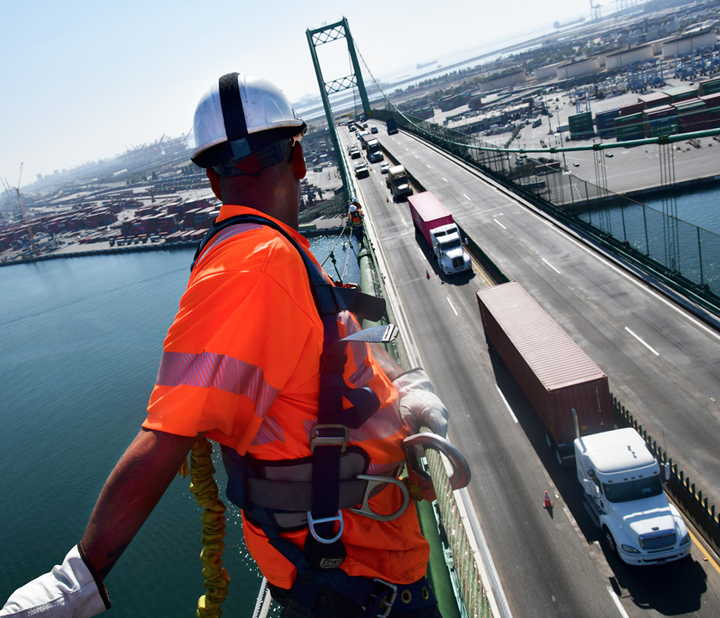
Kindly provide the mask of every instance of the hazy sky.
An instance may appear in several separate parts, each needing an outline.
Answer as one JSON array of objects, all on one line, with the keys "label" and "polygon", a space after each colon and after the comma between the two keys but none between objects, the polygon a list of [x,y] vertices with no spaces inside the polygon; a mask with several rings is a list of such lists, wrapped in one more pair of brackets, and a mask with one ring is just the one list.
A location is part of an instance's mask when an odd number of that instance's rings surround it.
[{"label": "hazy sky", "polygon": [[[34,181],[37,175],[120,154],[129,148],[167,136],[178,137],[191,129],[195,104],[214,79],[231,70],[266,77],[277,84],[294,103],[305,95],[319,95],[305,32],[347,18],[353,38],[376,79],[406,67],[530,31],[551,32],[553,22],[580,16],[591,17],[589,0],[410,0],[311,0],[307,1],[187,0],[0,0],[0,176],[16,187],[21,161],[23,165],[22,185]],[[350,74],[345,40],[318,47],[326,80]]]}]

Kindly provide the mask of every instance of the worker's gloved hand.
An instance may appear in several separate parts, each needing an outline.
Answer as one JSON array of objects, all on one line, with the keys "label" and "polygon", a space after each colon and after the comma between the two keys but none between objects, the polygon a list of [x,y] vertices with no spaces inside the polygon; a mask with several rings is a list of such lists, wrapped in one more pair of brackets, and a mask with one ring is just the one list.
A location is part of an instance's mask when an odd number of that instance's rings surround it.
[{"label": "worker's gloved hand", "polygon": [[0,616],[11,616],[15,618],[35,617],[48,618],[89,618],[102,612],[110,606],[104,585],[100,583],[101,593],[92,574],[81,556],[79,547],[75,546],[67,555],[62,564],[53,568],[51,572],[47,573],[24,585],[13,593],[0,611]]},{"label": "worker's gloved hand", "polygon": [[435,395],[433,386],[424,370],[419,368],[403,374],[393,381],[398,391],[398,407],[403,422],[408,428],[409,434],[418,433],[421,427],[425,426],[429,428],[435,433],[443,437],[447,435],[447,426],[448,410],[439,398]]}]

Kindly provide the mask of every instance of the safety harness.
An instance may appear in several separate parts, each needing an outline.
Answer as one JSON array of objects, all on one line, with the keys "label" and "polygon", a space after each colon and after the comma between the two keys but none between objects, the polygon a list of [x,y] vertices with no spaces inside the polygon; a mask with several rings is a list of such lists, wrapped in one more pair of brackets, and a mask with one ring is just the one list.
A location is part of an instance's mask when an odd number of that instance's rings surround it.
[{"label": "safety harness", "polygon": [[[259,215],[243,214],[213,223],[198,247],[192,264],[193,268],[212,239],[231,226],[251,223],[273,228],[290,241],[302,258],[309,277],[312,293],[324,330],[318,417],[310,438],[311,457],[290,462],[264,462],[239,454],[233,449],[222,447],[223,459],[228,474],[227,497],[242,508],[247,518],[262,529],[272,545],[295,566],[298,575],[290,592],[282,616],[310,617],[321,586],[329,586],[366,610],[367,616],[388,616],[398,592],[398,586],[383,581],[349,576],[339,568],[347,555],[341,540],[344,528],[342,510],[347,509],[366,516],[385,521],[401,516],[409,502],[409,493],[405,485],[394,476],[382,477],[367,475],[368,456],[361,448],[348,445],[349,430],[361,427],[380,407],[379,398],[369,387],[351,388],[344,381],[347,345],[352,342],[390,342],[398,333],[394,325],[371,328],[340,339],[336,314],[347,310],[361,318],[377,321],[385,314],[385,301],[360,292],[354,288],[336,286],[328,280],[299,244],[277,223]],[[392,483],[403,493],[403,506],[391,515],[374,514],[367,501]],[[303,549],[280,537],[280,531],[297,530],[308,526],[309,532]],[[434,601],[426,581],[415,597],[415,603],[429,605]],[[352,404],[350,408],[343,410],[343,397]]]}]

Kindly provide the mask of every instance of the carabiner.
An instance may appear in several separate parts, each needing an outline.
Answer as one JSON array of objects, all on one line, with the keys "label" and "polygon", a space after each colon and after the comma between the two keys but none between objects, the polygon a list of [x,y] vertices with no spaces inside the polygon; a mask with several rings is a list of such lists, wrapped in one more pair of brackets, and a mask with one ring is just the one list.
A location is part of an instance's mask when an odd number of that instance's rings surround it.
[{"label": "carabiner", "polygon": [[459,450],[446,439],[436,434],[429,432],[424,432],[407,437],[403,442],[403,447],[406,452],[408,463],[409,480],[421,490],[425,499],[431,501],[436,499],[435,493],[431,478],[419,464],[417,449],[422,448],[422,457],[428,447],[440,452],[448,459],[453,468],[452,473],[448,475],[452,490],[460,489],[468,485],[471,479],[471,472],[466,460]]},{"label": "carabiner", "polygon": [[[363,499],[361,508],[349,508],[348,510],[354,513],[380,521],[390,521],[402,515],[409,504],[410,498],[409,492],[405,484],[397,478],[368,475],[357,475],[356,479],[367,481],[367,485]],[[369,500],[373,491],[376,487],[385,484],[393,484],[399,488],[403,497],[403,503],[397,511],[389,515],[382,515],[374,512],[369,505]]]}]

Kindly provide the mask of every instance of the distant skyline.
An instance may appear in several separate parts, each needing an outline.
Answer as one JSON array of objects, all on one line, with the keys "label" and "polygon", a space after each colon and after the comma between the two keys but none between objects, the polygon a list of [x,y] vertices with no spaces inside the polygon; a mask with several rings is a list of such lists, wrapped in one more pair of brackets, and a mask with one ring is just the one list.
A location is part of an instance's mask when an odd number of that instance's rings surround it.
[{"label": "distant skyline", "polygon": [[[409,2],[368,0],[361,2],[318,0],[308,3],[281,1],[262,3],[222,0],[207,4],[185,0],[127,0],[115,3],[67,0],[60,3],[47,0],[0,0],[0,82],[4,86],[0,105],[0,178],[17,187],[19,168],[23,163],[22,186],[34,182],[38,173],[45,175],[121,154],[128,149],[166,137],[179,137],[191,130],[195,104],[216,78],[232,70],[265,77],[279,85],[293,103],[319,93],[305,32],[347,18],[353,38],[376,79],[462,51],[502,42],[518,34],[553,32],[553,23],[590,16],[590,2],[579,0],[519,0],[489,5],[473,0],[419,1]],[[317,48],[326,81],[351,73],[345,41],[337,41]]]}]

